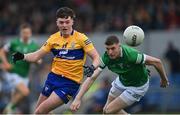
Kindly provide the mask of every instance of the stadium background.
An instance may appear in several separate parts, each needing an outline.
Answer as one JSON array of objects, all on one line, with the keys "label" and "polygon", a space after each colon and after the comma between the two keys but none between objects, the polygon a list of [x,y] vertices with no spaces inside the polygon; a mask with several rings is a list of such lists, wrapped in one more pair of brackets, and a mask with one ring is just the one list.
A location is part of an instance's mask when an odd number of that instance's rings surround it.
[{"label": "stadium background", "polygon": [[[170,81],[170,86],[166,89],[159,88],[159,77],[154,68],[150,68],[151,72],[150,85],[149,91],[141,101],[135,104],[126,111],[136,113],[180,113],[180,89],[179,91],[180,83],[180,52],[180,1],[176,0],[99,0],[24,0],[15,0],[17,1],[9,0],[0,0],[0,43],[1,45],[18,36],[19,29],[19,25],[25,22],[29,22],[32,26],[33,32],[33,39],[41,45],[47,39],[49,35],[57,31],[55,20],[55,13],[58,8],[64,6],[68,6],[76,11],[75,27],[78,31],[86,33],[88,37],[92,40],[101,55],[105,49],[104,46],[104,41],[107,36],[114,34],[118,36],[122,43],[122,31],[128,26],[133,24],[141,27],[145,32],[145,38],[144,43],[136,48],[145,53],[162,59],[162,60],[165,65]],[[110,85],[110,83],[115,77],[116,75],[107,70],[102,73],[99,78],[88,93],[84,98],[81,108],[77,113],[99,113],[102,109],[102,107],[105,102]],[[32,113],[43,84],[50,67],[51,55],[49,55],[44,58],[43,64],[39,65],[38,67],[34,65],[30,74],[30,82],[31,93],[28,99],[24,100],[24,104],[21,107],[25,113]],[[0,81],[0,109],[2,110],[5,105],[8,101],[9,91],[8,84],[1,80]],[[69,104],[55,110],[55,113],[71,113],[68,109]],[[171,53],[171,59],[167,58],[166,53],[170,47],[172,50],[172,43],[177,50],[176,54]],[[171,63],[172,59],[176,61],[177,70],[173,72]],[[87,64],[92,63],[88,58]]]}]

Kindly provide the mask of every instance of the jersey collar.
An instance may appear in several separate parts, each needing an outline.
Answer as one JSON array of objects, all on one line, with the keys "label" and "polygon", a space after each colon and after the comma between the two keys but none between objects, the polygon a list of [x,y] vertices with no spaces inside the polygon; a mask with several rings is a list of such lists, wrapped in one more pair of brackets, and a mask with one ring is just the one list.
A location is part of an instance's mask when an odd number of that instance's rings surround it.
[{"label": "jersey collar", "polygon": [[[70,35],[72,36],[74,33],[74,29],[73,29]],[[62,33],[60,31],[60,35],[62,38]]]},{"label": "jersey collar", "polygon": [[[30,44],[32,41],[30,38],[27,43],[28,44]],[[20,38],[20,42],[24,43],[22,38]]]},{"label": "jersey collar", "polygon": [[123,54],[122,47],[120,47],[120,57],[123,57]]}]

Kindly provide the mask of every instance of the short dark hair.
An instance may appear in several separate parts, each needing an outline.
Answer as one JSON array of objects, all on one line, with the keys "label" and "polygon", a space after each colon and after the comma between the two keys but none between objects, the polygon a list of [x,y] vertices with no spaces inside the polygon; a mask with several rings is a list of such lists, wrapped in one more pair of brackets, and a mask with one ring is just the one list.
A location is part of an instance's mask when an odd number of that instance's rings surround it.
[{"label": "short dark hair", "polygon": [[31,25],[28,23],[24,23],[20,25],[20,30],[27,28],[30,28],[31,30]]},{"label": "short dark hair", "polygon": [[118,44],[119,42],[119,41],[118,37],[117,37],[113,35],[111,37],[110,35],[107,39],[106,38],[105,45],[109,45]]},{"label": "short dark hair", "polygon": [[57,20],[59,18],[68,18],[70,16],[73,20],[75,18],[75,14],[73,10],[67,7],[63,7],[59,8],[56,12],[56,16]]}]

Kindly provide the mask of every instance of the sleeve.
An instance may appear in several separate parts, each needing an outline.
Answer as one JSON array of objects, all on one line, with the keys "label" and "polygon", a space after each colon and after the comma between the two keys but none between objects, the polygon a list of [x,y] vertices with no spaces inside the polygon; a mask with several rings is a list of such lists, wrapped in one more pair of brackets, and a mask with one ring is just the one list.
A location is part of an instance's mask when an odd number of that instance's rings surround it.
[{"label": "sleeve", "polygon": [[130,62],[136,64],[144,64],[145,62],[145,56],[146,58],[145,54],[141,53],[137,52],[139,51],[133,50],[130,52],[129,51],[129,56],[128,54]]},{"label": "sleeve", "polygon": [[85,52],[88,52],[94,49],[94,46],[89,38],[85,35],[83,35],[81,39],[80,45],[82,46]]},{"label": "sleeve", "polygon": [[52,44],[51,41],[52,37],[50,36],[46,42],[45,42],[41,48],[42,49],[47,52],[50,52],[52,48]]},{"label": "sleeve", "polygon": [[106,62],[105,53],[100,59],[100,64],[99,68],[102,69],[104,69],[106,66],[107,60]]},{"label": "sleeve", "polygon": [[11,47],[12,42],[10,42],[6,43],[3,47],[3,48],[6,52],[10,52],[9,51]]}]

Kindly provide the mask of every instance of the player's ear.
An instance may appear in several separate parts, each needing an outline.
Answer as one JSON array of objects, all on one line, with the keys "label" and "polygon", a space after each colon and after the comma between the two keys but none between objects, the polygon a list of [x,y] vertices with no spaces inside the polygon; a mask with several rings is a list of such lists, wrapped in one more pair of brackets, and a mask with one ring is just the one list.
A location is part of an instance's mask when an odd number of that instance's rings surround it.
[{"label": "player's ear", "polygon": [[58,27],[58,20],[56,18],[56,24]]},{"label": "player's ear", "polygon": [[74,25],[74,19],[72,19],[72,25]]}]

